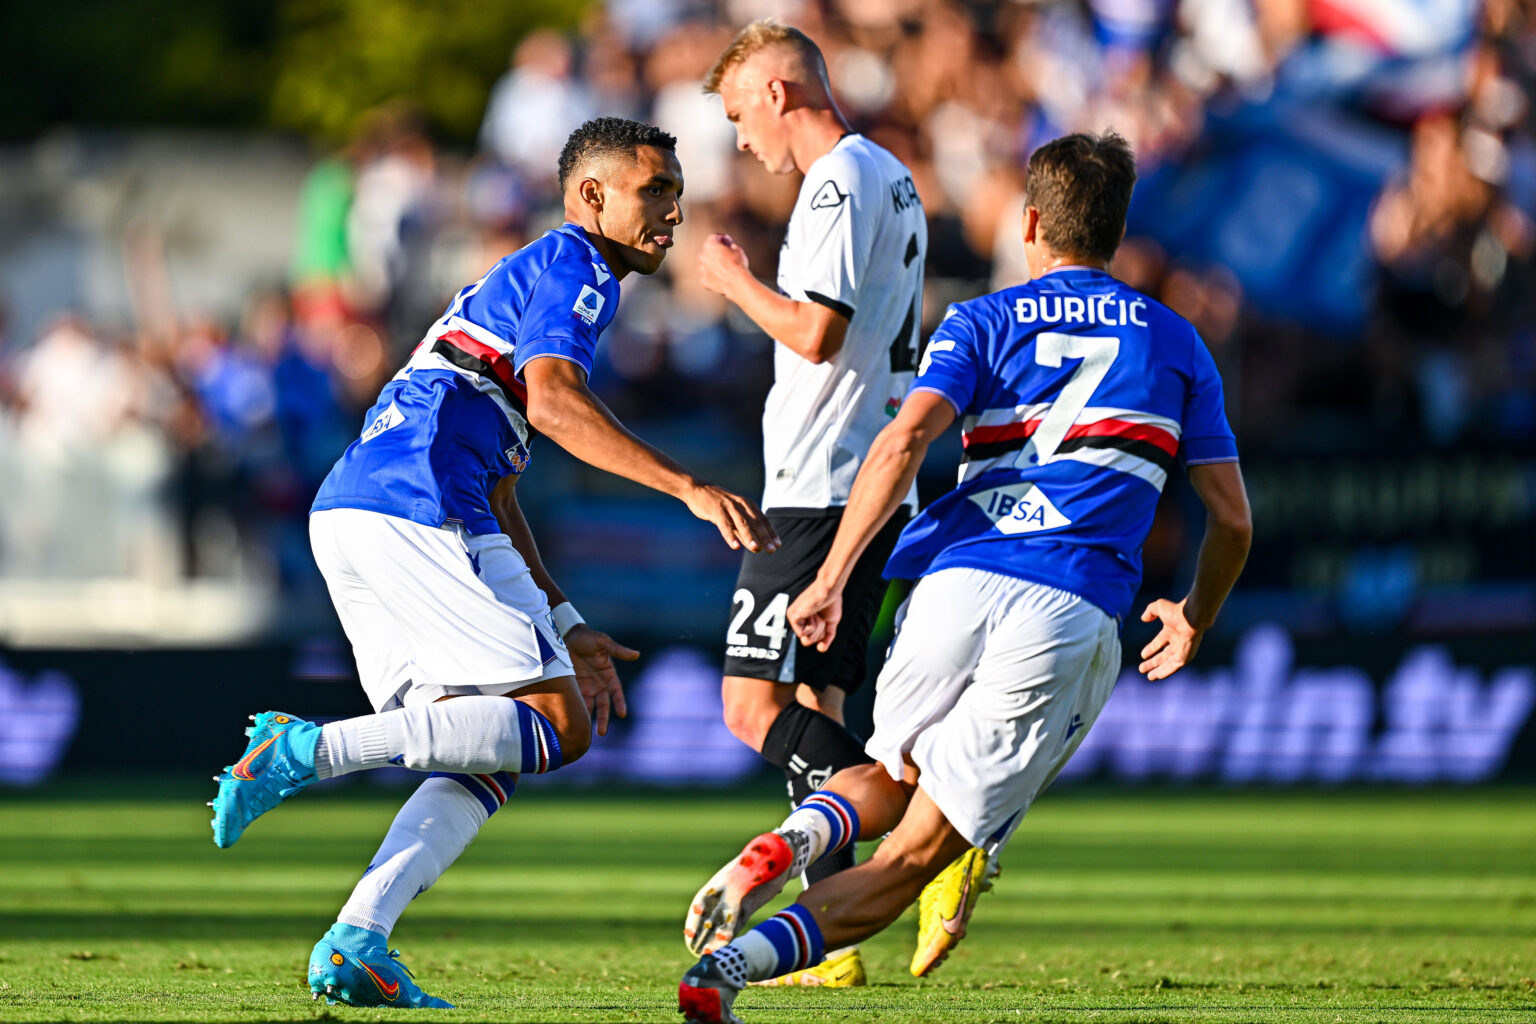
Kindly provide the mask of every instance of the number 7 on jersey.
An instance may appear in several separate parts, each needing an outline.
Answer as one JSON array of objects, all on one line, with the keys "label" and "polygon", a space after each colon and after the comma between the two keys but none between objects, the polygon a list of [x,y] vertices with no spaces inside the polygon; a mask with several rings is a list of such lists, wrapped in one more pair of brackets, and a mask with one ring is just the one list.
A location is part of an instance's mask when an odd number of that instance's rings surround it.
[{"label": "number 7 on jersey", "polygon": [[1028,446],[1019,454],[1020,464],[1029,462],[1032,455],[1042,464],[1050,462],[1060,445],[1109,371],[1118,354],[1120,339],[1116,336],[1084,336],[1042,331],[1035,340],[1035,362],[1043,367],[1060,368],[1065,358],[1082,360],[1041,421]]}]

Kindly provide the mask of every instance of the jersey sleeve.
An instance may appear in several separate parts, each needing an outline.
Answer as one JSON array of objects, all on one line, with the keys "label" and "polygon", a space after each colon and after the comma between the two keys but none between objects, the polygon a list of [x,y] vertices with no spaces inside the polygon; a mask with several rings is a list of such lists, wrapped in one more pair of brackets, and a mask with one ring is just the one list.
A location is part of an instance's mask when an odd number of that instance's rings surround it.
[{"label": "jersey sleeve", "polygon": [[561,261],[553,264],[540,276],[529,293],[517,329],[514,371],[520,374],[528,360],[539,357],[557,357],[576,363],[590,376],[600,333],[613,316],[616,298],[600,287],[590,269],[573,261]]},{"label": "jersey sleeve", "polygon": [[1190,388],[1185,398],[1180,449],[1181,457],[1186,465],[1233,461],[1239,459],[1235,439],[1225,412],[1223,385],[1212,355],[1198,335],[1192,331],[1192,360]]},{"label": "jersey sleeve", "polygon": [[975,402],[980,386],[981,361],[976,328],[969,316],[959,306],[951,305],[926,345],[915,380],[908,393],[924,391],[940,394],[955,408],[957,416],[968,414]]},{"label": "jersey sleeve", "polygon": [[846,161],[828,161],[830,168],[815,168],[802,187],[802,195],[810,195],[809,201],[796,213],[803,221],[794,244],[781,258],[789,262],[788,282],[809,300],[825,306],[851,319],[856,311],[856,290],[862,282],[868,266],[873,229],[871,204],[876,198],[860,192],[856,178],[857,167]]}]

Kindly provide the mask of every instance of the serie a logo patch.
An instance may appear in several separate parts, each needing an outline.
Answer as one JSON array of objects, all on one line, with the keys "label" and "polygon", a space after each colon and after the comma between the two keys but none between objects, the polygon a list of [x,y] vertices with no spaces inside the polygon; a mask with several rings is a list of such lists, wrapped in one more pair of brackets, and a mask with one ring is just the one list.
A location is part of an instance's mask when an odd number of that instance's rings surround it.
[{"label": "serie a logo patch", "polygon": [[589,285],[583,285],[580,293],[573,307],[573,312],[589,324],[594,324],[599,316],[605,301],[604,296],[593,287]]}]

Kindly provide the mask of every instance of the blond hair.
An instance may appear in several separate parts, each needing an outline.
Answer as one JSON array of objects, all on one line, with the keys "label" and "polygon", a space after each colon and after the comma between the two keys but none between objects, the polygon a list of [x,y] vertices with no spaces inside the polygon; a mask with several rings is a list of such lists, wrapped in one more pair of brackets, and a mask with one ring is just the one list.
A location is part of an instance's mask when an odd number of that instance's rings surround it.
[{"label": "blond hair", "polygon": [[704,91],[708,94],[718,94],[723,78],[730,72],[756,54],[772,48],[783,47],[791,50],[807,75],[813,75],[825,86],[828,79],[824,56],[815,42],[801,30],[784,24],[772,18],[763,18],[748,24],[737,34],[718,59],[705,80]]}]

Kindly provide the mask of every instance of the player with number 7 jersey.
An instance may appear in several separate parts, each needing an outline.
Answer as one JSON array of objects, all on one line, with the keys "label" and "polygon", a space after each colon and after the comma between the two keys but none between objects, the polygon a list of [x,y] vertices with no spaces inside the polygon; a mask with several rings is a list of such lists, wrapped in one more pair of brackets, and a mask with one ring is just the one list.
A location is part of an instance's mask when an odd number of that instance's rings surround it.
[{"label": "player with number 7 jersey", "polygon": [[951,306],[931,338],[913,389],[942,395],[962,418],[963,455],[957,488],[929,506],[903,533],[886,570],[891,577],[918,578],[947,567],[974,567],[1052,586],[1080,595],[1117,619],[1128,612],[1141,579],[1141,549],[1169,471],[1177,460],[1193,465],[1237,460],[1235,441],[1224,412],[1220,379],[1211,355],[1190,323],[1097,267],[1059,266],[1028,283]]},{"label": "player with number 7 jersey", "polygon": [[[934,439],[960,419],[965,453],[957,488],[919,514],[902,532],[885,574],[919,580],[897,615],[897,631],[878,681],[868,754],[876,763],[845,768],[773,831],[759,836],[700,893],[714,898],[712,946],[679,983],[679,1005],[692,1022],[734,1024],[733,1004],[746,985],[813,968],[831,949],[864,940],[895,921],[919,893],[919,945],[910,970],[922,976],[955,949],[988,876],[988,866],[1094,725],[1121,672],[1120,630],[1140,581],[1140,551],[1169,471],[1180,457],[1208,514],[1192,586],[1183,600],[1153,600],[1140,616],[1162,628],[1141,650],[1140,670],[1153,680],[1167,678],[1192,658],[1241,572],[1253,525],[1214,362],[1191,324],[1110,276],[1135,180],[1135,157],[1122,137],[1069,135],[1040,147],[1029,159],[1022,234],[1032,282],[952,307],[930,340],[913,387],[896,418],[877,436],[859,472],[825,562],[784,614],[800,642],[825,651],[839,636],[853,567],[900,505]],[[742,935],[739,927],[802,865],[856,840],[885,838],[866,864],[811,885],[797,902]]]}]

